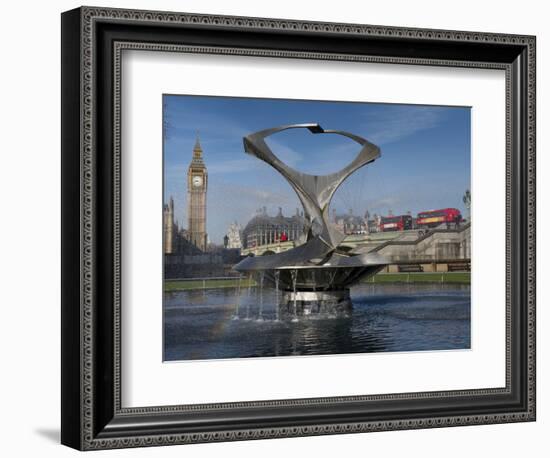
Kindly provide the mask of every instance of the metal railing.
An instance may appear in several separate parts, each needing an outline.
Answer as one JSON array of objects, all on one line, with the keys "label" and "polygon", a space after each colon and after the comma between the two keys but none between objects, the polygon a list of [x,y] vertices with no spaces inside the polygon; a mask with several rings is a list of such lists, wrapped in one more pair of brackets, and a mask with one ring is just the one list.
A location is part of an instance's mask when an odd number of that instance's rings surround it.
[{"label": "metal railing", "polygon": [[377,274],[369,278],[365,283],[375,283],[375,277],[385,277],[383,276],[392,277],[400,277],[402,278],[406,275],[405,283],[411,283],[411,276],[421,277],[423,276],[436,278],[439,277],[439,283],[445,283],[445,278],[451,276],[459,276],[470,275],[469,271],[460,272],[456,271],[452,272],[448,271],[446,272],[383,272]]},{"label": "metal railing", "polygon": [[202,289],[207,289],[207,281],[238,281],[239,279],[244,280],[248,278],[241,276],[235,275],[237,276],[213,277],[196,277],[176,278],[164,279],[164,282],[170,283],[171,282],[202,282]]}]

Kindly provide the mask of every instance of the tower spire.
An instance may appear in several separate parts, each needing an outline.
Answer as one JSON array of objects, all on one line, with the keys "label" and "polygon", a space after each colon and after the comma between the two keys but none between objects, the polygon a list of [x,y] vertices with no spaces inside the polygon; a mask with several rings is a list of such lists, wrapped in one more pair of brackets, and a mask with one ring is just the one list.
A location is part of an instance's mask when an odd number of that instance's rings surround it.
[{"label": "tower spire", "polygon": [[196,135],[196,139],[195,144],[193,148],[193,158],[194,162],[198,162],[202,163],[202,155],[203,151],[200,142],[199,133],[197,130]]},{"label": "tower spire", "polygon": [[196,139],[195,144],[193,150],[196,151],[201,151],[202,153],[202,148],[200,143],[200,139],[199,132],[197,129],[196,134]]}]

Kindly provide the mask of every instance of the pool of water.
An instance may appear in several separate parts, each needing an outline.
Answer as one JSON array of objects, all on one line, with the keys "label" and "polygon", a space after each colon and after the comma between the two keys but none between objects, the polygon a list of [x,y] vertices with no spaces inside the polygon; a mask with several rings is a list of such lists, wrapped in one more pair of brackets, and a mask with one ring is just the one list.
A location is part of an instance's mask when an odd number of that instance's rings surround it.
[{"label": "pool of water", "polygon": [[184,291],[164,294],[164,361],[310,355],[462,349],[470,349],[470,285],[430,284],[371,284],[352,288],[353,311],[347,316],[318,316],[302,317],[296,321],[278,316],[276,291],[269,289],[259,290],[259,288],[241,289],[233,288]]}]

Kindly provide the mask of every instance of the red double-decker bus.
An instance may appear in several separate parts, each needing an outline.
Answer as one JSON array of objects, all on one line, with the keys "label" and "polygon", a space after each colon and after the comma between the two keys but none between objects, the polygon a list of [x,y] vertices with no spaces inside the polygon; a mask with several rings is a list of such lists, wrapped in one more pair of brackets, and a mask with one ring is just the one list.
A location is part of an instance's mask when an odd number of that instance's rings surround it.
[{"label": "red double-decker bus", "polygon": [[393,231],[400,231],[412,229],[412,217],[409,215],[400,215],[398,216],[390,216],[381,218],[380,227],[380,231],[384,232]]},{"label": "red double-decker bus", "polygon": [[460,223],[462,220],[462,216],[459,210],[455,208],[444,208],[446,209],[433,210],[422,212],[418,214],[416,221],[416,225],[420,228],[433,228],[438,226],[441,224],[447,224],[447,225]]}]

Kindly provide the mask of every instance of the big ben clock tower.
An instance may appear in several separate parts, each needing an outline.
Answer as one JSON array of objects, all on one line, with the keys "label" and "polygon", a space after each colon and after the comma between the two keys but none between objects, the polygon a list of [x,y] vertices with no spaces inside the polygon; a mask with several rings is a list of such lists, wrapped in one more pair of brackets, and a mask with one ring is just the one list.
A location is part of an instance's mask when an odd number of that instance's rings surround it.
[{"label": "big ben clock tower", "polygon": [[203,160],[202,153],[203,153],[198,136],[193,151],[193,157],[188,169],[187,185],[188,191],[188,223],[189,241],[202,251],[206,251],[207,244],[206,221],[206,203],[207,181],[207,170]]}]

